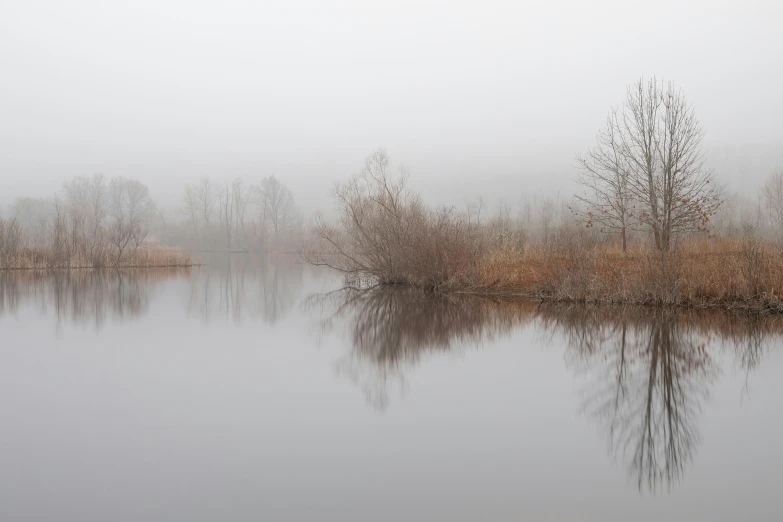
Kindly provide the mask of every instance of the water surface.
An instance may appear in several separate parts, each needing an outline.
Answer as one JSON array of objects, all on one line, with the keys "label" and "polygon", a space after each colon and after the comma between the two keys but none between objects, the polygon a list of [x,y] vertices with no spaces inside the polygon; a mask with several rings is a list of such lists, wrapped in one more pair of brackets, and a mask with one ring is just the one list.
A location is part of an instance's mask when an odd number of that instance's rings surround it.
[{"label": "water surface", "polygon": [[187,271],[0,272],[0,520],[60,521],[355,520],[566,520],[779,520],[783,515],[778,496],[783,477],[782,321],[700,313],[558,306],[450,296],[437,297],[407,290],[344,290],[340,275],[300,264],[296,258],[213,256],[206,267]]}]

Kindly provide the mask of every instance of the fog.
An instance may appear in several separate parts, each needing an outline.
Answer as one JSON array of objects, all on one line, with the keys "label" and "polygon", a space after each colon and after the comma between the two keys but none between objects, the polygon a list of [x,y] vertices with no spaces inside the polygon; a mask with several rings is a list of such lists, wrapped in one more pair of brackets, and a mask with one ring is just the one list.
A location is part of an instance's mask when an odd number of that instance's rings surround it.
[{"label": "fog", "polygon": [[360,170],[364,156],[380,145],[412,169],[412,186],[430,202],[458,204],[481,193],[490,201],[532,193],[569,195],[574,191],[575,155],[590,146],[610,107],[622,103],[626,86],[644,75],[673,80],[686,94],[704,126],[711,164],[727,187],[753,195],[771,170],[783,167],[783,70],[778,61],[783,52],[779,26],[781,8],[777,2],[657,2],[634,6],[629,2],[547,2],[532,4],[505,2],[265,2],[156,0],[127,3],[76,0],[69,2],[0,0],[0,206],[22,195],[50,197],[69,177],[97,173],[141,179],[164,207],[180,206],[183,185],[202,176],[230,180],[240,176],[254,182],[273,174],[288,185],[304,211],[329,205],[328,193],[334,182]]}]

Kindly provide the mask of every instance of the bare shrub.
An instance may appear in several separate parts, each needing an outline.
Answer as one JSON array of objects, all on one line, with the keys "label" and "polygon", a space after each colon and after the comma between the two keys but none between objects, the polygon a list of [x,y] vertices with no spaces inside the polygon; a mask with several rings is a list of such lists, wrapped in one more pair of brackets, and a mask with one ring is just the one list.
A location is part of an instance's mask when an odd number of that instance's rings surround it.
[{"label": "bare shrub", "polygon": [[10,266],[13,260],[20,252],[22,245],[22,237],[21,228],[15,220],[7,221],[0,218],[0,268],[6,268]]},{"label": "bare shrub", "polygon": [[778,238],[783,237],[783,171],[779,171],[770,176],[762,187],[761,198],[769,219],[770,224]]},{"label": "bare shrub", "polygon": [[752,298],[758,296],[762,291],[763,278],[766,267],[766,260],[761,243],[757,237],[755,229],[750,225],[746,225],[744,229],[741,254],[742,260],[741,267],[741,271],[746,283],[748,297]]},{"label": "bare shrub", "polygon": [[389,158],[384,149],[378,149],[366,159],[364,169],[349,181],[336,186],[334,196],[338,205],[339,217],[336,225],[330,223],[321,216],[317,216],[313,231],[315,245],[305,252],[306,259],[313,264],[330,266],[346,273],[371,275],[384,284],[406,284],[434,289],[469,281],[475,272],[479,254],[476,225],[471,224],[467,216],[449,208],[434,210],[428,209],[417,195],[408,189],[408,170],[402,166],[397,176],[392,171]]}]

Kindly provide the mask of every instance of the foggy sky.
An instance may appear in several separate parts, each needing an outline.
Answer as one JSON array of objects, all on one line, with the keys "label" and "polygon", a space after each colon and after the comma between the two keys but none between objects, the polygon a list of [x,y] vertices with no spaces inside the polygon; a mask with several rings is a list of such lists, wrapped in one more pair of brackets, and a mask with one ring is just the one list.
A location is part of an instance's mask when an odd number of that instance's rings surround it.
[{"label": "foggy sky", "polygon": [[704,127],[718,177],[731,188],[753,193],[771,168],[783,166],[783,36],[779,35],[783,8],[776,1],[756,2],[520,2],[265,2],[158,0],[136,2],[0,0],[0,206],[21,195],[51,196],[68,177],[97,173],[137,177],[149,186],[159,203],[176,207],[184,184],[205,175],[224,180],[242,176],[253,183],[272,173],[285,182],[305,209],[329,205],[327,193],[334,182],[360,170],[362,159],[378,145],[412,168],[412,184],[432,203],[457,203],[482,193],[491,201],[503,196],[512,201],[525,192],[572,194],[576,155],[590,146],[610,107],[623,101],[626,85],[645,75],[671,80],[684,89]]}]

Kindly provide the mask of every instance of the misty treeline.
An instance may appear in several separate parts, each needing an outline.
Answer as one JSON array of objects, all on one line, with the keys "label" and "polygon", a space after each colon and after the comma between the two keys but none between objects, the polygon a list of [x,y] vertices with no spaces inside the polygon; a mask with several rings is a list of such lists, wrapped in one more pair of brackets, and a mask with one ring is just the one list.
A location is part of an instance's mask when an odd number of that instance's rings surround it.
[{"label": "misty treeline", "polygon": [[89,177],[77,177],[65,183],[62,189],[51,199],[20,198],[13,204],[5,217],[0,216],[0,268],[60,268],[138,266],[171,266],[189,264],[188,256],[163,248],[151,249],[146,245],[151,229],[151,221],[155,208],[147,186],[136,180],[120,177],[108,180],[101,175]]},{"label": "misty treeline", "polygon": [[162,240],[193,249],[215,251],[223,250],[262,251],[296,251],[301,241],[302,216],[288,187],[274,176],[267,176],[255,185],[237,177],[233,182],[216,182],[206,178],[185,187],[179,221],[168,222],[163,214],[159,216],[163,226]]},{"label": "misty treeline", "polygon": [[594,147],[577,159],[580,185],[585,189],[571,199],[518,197],[514,204],[502,203],[491,209],[480,197],[461,207],[430,207],[410,188],[408,168],[394,168],[385,150],[379,148],[367,158],[363,169],[350,180],[337,184],[334,193],[338,214],[336,221],[316,216],[304,257],[313,264],[329,266],[354,276],[368,276],[382,284],[405,284],[429,289],[528,294],[543,298],[582,301],[746,306],[783,311],[778,295],[783,289],[783,256],[779,240],[783,232],[783,174],[772,174],[755,205],[741,205],[738,197],[728,197],[704,162],[703,129],[682,91],[661,82],[640,80],[628,88],[624,103],[611,111]]},{"label": "misty treeline", "polygon": [[154,202],[147,186],[137,180],[119,177],[109,179],[99,174],[91,176],[80,176],[67,181],[53,197],[48,199],[18,198],[0,217],[0,268],[76,268],[138,266],[175,266],[191,264],[186,250],[254,250],[296,248],[301,234],[301,218],[289,189],[274,177],[267,177],[254,186],[238,179],[231,183],[218,184],[206,178],[184,188],[183,205],[173,213],[168,213]]}]

